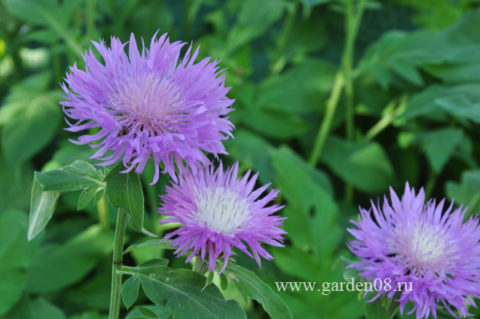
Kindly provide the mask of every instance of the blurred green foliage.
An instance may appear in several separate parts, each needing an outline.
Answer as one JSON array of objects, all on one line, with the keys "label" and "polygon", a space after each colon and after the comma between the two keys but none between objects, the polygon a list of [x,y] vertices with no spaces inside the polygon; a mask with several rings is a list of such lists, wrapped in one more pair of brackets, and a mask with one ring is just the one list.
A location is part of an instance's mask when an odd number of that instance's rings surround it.
[{"label": "blurred green foliage", "polygon": [[[73,145],[66,140],[73,137],[63,130],[59,85],[70,65],[76,62],[82,67],[81,54],[90,47],[90,41],[115,35],[126,41],[131,31],[147,40],[158,30],[169,33],[171,39],[189,41],[201,46],[200,55],[221,59],[236,110],[230,115],[237,129],[226,145],[230,155],[225,161],[239,160],[242,171],[251,168],[260,172],[261,183],[271,182],[279,189],[284,203],[285,229],[289,233],[285,248],[271,249],[275,261],[264,263],[261,271],[239,253],[236,261],[258,273],[240,273],[239,276],[260,276],[274,290],[274,281],[340,281],[344,279],[344,265],[351,257],[346,248],[348,221],[356,216],[356,205],[366,206],[391,187],[401,189],[406,181],[418,187],[425,186],[428,195],[452,199],[469,206],[469,214],[477,214],[480,207],[479,135],[480,111],[480,2],[473,0],[412,1],[408,0],[363,1],[365,8],[351,52],[345,49],[349,25],[345,21],[350,5],[357,9],[362,1],[340,0],[194,0],[174,1],[120,0],[116,1],[2,0],[0,4],[0,282],[0,318],[98,319],[106,317],[109,295],[110,267],[115,211],[104,198],[104,178],[109,172],[95,169],[88,158],[92,153],[88,147]],[[357,293],[320,293],[300,291],[279,293],[297,319],[352,319],[365,317],[365,304]],[[128,281],[124,301],[132,307],[122,315],[128,318],[166,318],[176,306],[163,303],[165,297],[156,290],[169,270],[158,264],[158,281],[142,278],[142,267]],[[318,162],[311,157],[318,129],[324,119],[338,73],[347,74]],[[166,229],[158,223],[158,198],[169,179],[163,177],[155,187],[145,187],[145,229],[160,236]],[[140,264],[153,258],[166,258],[178,268],[184,264],[159,245],[134,245],[125,255],[126,264]],[[239,290],[257,301],[247,303],[242,295],[221,291],[247,309],[248,318],[269,318],[261,306],[266,300],[254,293],[258,287],[244,286]],[[28,211],[40,206],[49,208],[37,217],[46,222],[38,229],[28,229]],[[201,289],[201,278],[192,278],[180,270],[173,274],[173,285],[192,280]],[[54,185],[67,176],[79,182],[61,195]],[[76,164],[91,167],[92,176],[87,180],[75,174]],[[224,305],[230,313],[224,318],[237,318],[238,304],[230,301]],[[152,180],[154,168],[149,165],[140,178],[145,186]],[[145,235],[131,231],[128,235],[128,243],[144,242]],[[141,280],[149,289],[144,292],[156,305],[150,304],[143,292],[135,293]],[[27,243],[27,235],[34,238],[53,215],[53,219],[36,239]],[[208,286],[212,298],[220,298],[219,288]],[[187,299],[204,297],[195,289]],[[121,201],[120,190],[113,190],[110,195]],[[31,189],[39,194],[31,203]],[[375,318],[373,314],[367,309],[367,318]],[[140,220],[130,230],[139,229]],[[268,314],[273,310],[264,304]]]}]

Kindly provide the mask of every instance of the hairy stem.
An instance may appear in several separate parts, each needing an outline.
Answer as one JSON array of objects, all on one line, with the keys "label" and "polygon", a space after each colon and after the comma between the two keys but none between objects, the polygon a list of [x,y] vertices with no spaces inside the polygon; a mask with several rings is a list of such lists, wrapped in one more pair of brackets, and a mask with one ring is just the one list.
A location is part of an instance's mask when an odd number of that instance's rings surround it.
[{"label": "hairy stem", "polygon": [[123,252],[123,245],[127,222],[127,213],[121,207],[118,211],[115,232],[114,245],[113,252],[112,271],[111,294],[109,312],[109,319],[118,319],[120,314],[121,298],[122,277],[122,273],[120,271],[122,262]]}]

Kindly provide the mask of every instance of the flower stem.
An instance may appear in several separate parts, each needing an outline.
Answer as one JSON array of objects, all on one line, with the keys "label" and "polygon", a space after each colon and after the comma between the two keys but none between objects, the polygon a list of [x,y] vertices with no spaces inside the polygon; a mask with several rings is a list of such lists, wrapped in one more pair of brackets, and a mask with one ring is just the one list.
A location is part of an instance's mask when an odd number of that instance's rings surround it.
[{"label": "flower stem", "polygon": [[[345,26],[346,32],[344,53],[342,59],[342,64],[345,80],[345,91],[346,113],[346,136],[347,140],[352,141],[354,138],[355,127],[354,122],[354,89],[352,72],[353,70],[354,60],[355,42],[357,37],[358,31],[363,14],[365,0],[360,0],[356,12],[354,6],[354,0],[346,0],[345,17]],[[347,182],[345,186],[345,201],[349,203],[353,202],[353,194],[354,190],[352,184]]]},{"label": "flower stem", "polygon": [[118,211],[115,232],[114,245],[113,252],[112,271],[111,294],[109,312],[109,319],[118,319],[120,314],[121,298],[122,275],[119,271],[121,267],[123,254],[123,245],[126,228],[127,220],[127,213],[121,207]]},{"label": "flower stem", "polygon": [[360,0],[356,9],[354,11],[353,0],[347,0],[346,5],[345,23],[346,29],[346,35],[344,49],[342,56],[342,65],[337,73],[329,99],[327,101],[325,114],[317,135],[309,162],[310,167],[315,167],[320,156],[329,133],[332,120],[339,102],[340,97],[343,87],[345,87],[346,109],[346,131],[347,139],[352,140],[354,131],[354,100],[353,77],[353,67],[354,45],[362,18],[366,0]]},{"label": "flower stem", "polygon": [[337,73],[330,96],[327,102],[325,114],[315,140],[313,149],[312,153],[310,157],[309,164],[311,167],[315,167],[323,149],[326,139],[328,135],[335,111],[339,101],[340,96],[344,82],[343,76],[343,72],[337,72]]}]

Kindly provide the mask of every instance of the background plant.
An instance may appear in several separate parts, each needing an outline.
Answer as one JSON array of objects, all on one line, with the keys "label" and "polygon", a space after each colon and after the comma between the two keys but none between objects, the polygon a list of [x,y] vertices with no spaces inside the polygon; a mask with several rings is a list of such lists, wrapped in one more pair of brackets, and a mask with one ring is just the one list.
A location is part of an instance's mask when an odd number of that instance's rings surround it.
[{"label": "background plant", "polygon": [[[231,121],[236,125],[235,138],[225,145],[231,156],[224,161],[240,161],[242,172],[250,168],[260,172],[260,183],[274,182],[287,206],[282,213],[288,217],[284,227],[289,234],[286,248],[270,250],[275,259],[256,271],[254,263],[238,254],[237,263],[253,270],[273,289],[275,281],[338,281],[349,275],[342,270],[351,257],[345,248],[347,221],[357,215],[357,205],[368,206],[368,200],[385,192],[389,185],[401,190],[406,180],[417,187],[424,185],[429,197],[448,197],[469,206],[469,214],[477,213],[480,203],[478,158],[480,58],[479,3],[473,0],[398,1],[345,1],[219,0],[153,1],[128,0],[112,1],[3,0],[0,4],[0,154],[0,271],[0,316],[7,318],[105,318],[108,306],[112,241],[116,211],[105,198],[108,171],[94,167],[88,158],[92,150],[68,143],[69,133],[63,131],[59,84],[66,70],[94,40],[116,35],[126,42],[131,32],[148,40],[158,28],[175,39],[192,40],[201,46],[201,55],[221,59],[235,103]],[[287,303],[295,318],[375,318],[383,315],[377,303],[365,305],[356,293],[337,293],[326,296],[310,292],[281,292],[280,297]],[[140,198],[146,232],[162,235],[167,229],[158,223],[157,200],[168,180],[164,175],[154,187],[144,187],[152,180],[154,169],[150,164],[135,183]],[[188,268],[155,241],[150,241],[136,228],[129,229],[126,240],[130,245],[124,256],[125,263],[134,266],[154,258],[167,258],[174,269]],[[223,294],[239,303],[251,318],[268,318],[254,292],[231,281]],[[142,293],[125,295],[127,318],[165,318],[165,308],[154,305]],[[38,233],[52,215],[44,215],[36,227],[28,227],[28,212],[52,212],[56,212],[42,233]],[[138,279],[128,279],[129,291],[137,291]],[[91,175],[76,175],[79,166]],[[71,181],[62,186],[59,174]]]}]

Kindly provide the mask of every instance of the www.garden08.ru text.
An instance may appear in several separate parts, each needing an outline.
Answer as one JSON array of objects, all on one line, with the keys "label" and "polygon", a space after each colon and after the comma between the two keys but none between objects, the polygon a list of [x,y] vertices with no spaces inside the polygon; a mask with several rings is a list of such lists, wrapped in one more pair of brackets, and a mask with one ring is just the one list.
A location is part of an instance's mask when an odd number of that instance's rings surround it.
[{"label": "www.garden08.ru text", "polygon": [[300,292],[304,291],[319,292],[323,295],[328,295],[333,292],[351,292],[355,291],[359,292],[382,291],[412,291],[413,287],[412,282],[398,282],[393,284],[390,278],[381,279],[377,277],[375,280],[367,282],[359,281],[356,282],[353,277],[350,281],[336,282],[303,282],[299,281],[285,282],[275,282],[277,291],[283,291]]}]

